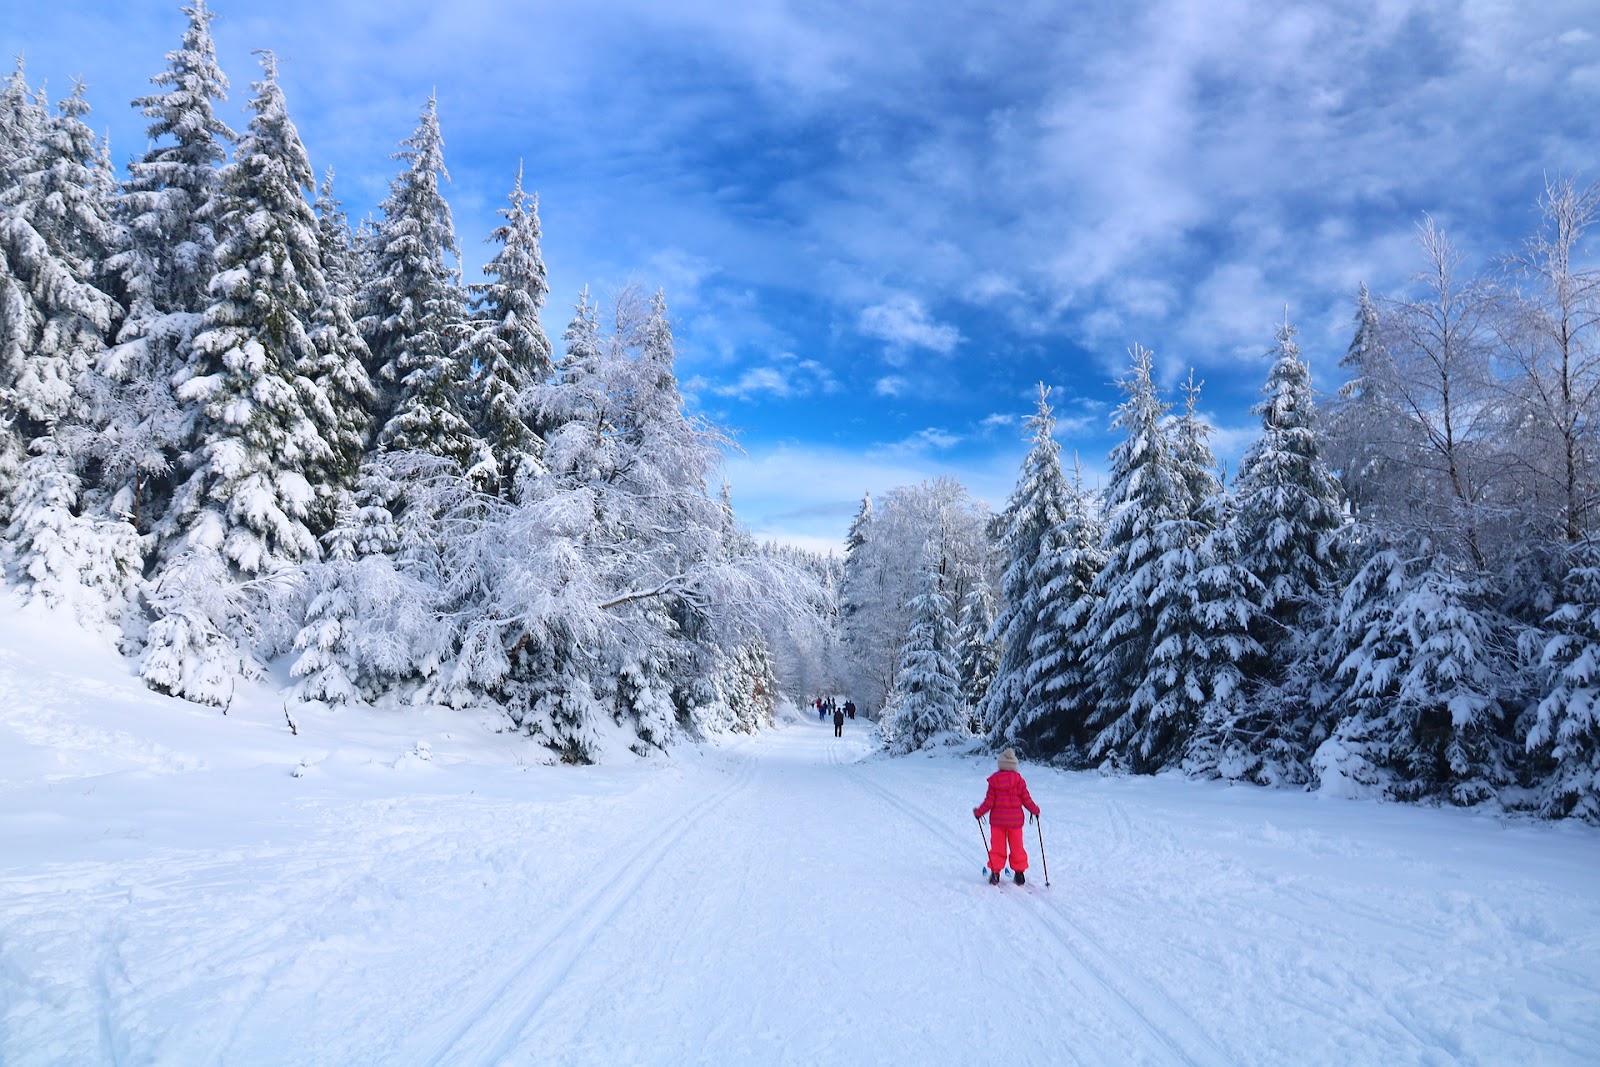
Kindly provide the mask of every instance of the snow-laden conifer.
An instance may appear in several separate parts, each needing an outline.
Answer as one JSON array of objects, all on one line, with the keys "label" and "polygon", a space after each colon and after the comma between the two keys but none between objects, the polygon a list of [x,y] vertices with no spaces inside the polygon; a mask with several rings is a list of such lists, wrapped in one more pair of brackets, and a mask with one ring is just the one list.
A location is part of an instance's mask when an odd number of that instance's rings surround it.
[{"label": "snow-laden conifer", "polygon": [[177,462],[196,447],[198,405],[178,403],[171,385],[189,355],[189,340],[200,327],[214,268],[215,222],[213,199],[219,184],[219,168],[236,136],[216,114],[216,104],[226,99],[228,83],[218,64],[209,24],[214,17],[203,0],[183,9],[189,22],[179,47],[166,55],[168,66],[150,80],[163,90],[133,101],[148,119],[149,150],[130,164],[119,202],[119,246],[109,265],[120,278],[129,312],[101,369],[120,386],[114,409],[107,412],[107,478],[112,480],[116,511],[133,517],[143,532],[163,515],[174,486],[188,474]]},{"label": "snow-laden conifer", "polygon": [[994,598],[986,576],[979,574],[970,582],[958,612],[955,639],[955,652],[961,702],[968,719],[967,728],[974,732],[987,731],[987,724],[980,721],[978,708],[996,676],[1000,660],[1000,644],[994,636],[996,613]]},{"label": "snow-laden conifer", "polygon": [[1097,602],[1093,584],[1104,564],[1104,528],[1097,503],[1084,488],[1082,468],[1075,460],[1072,478],[1064,483],[1063,522],[1045,536],[1035,569],[1039,622],[1031,641],[1032,656],[1028,679],[1030,715],[1017,722],[1015,738],[1000,738],[1004,743],[1019,742],[1038,753],[1075,764],[1086,761],[1087,723],[1094,708],[1094,688],[1089,657],[1092,633],[1089,626]]},{"label": "snow-laden conifer", "polygon": [[13,180],[0,190],[0,520],[11,519],[0,531],[14,573],[34,594],[71,603],[81,618],[92,622],[119,621],[140,568],[138,546],[132,528],[89,507],[80,476],[101,450],[89,376],[113,329],[120,308],[105,290],[102,267],[111,239],[111,168],[104,149],[83,121],[88,109],[80,82],[52,114],[40,106],[30,125],[34,140],[12,164]]},{"label": "snow-laden conifer", "polygon": [[33,597],[68,608],[87,626],[119,625],[129,608],[141,574],[142,556],[138,537],[130,523],[85,511],[81,505],[82,485],[74,463],[55,436],[38,438],[10,503],[10,521],[4,535],[14,554],[14,575]]},{"label": "snow-laden conifer", "polygon": [[1179,508],[1151,529],[1150,540],[1157,553],[1149,569],[1153,579],[1143,606],[1153,615],[1147,657],[1130,697],[1127,715],[1119,727],[1123,751],[1136,771],[1155,770],[1178,761],[1202,720],[1232,722],[1246,708],[1242,662],[1261,653],[1250,633],[1260,596],[1259,582],[1238,564],[1239,551],[1227,515],[1228,505],[1208,441],[1211,429],[1198,414],[1199,387],[1192,377],[1185,389],[1185,411],[1168,427],[1171,466],[1183,491]]},{"label": "snow-laden conifer", "polygon": [[328,406],[319,386],[300,372],[318,361],[307,327],[325,291],[317,226],[308,197],[315,182],[303,144],[288,115],[271,53],[262,53],[263,77],[249,106],[255,114],[239,144],[236,158],[225,168],[213,211],[220,241],[214,254],[216,268],[201,331],[192,338],[190,366],[180,378],[179,399],[200,406],[202,437],[195,470],[181,491],[175,520],[187,531],[199,510],[214,510],[224,534],[221,551],[242,576],[269,573],[315,555],[318,547],[306,522],[314,499],[307,471],[326,472],[331,452],[311,414]]},{"label": "snow-laden conifer", "polygon": [[911,621],[902,650],[895,686],[885,706],[883,730],[894,752],[912,752],[938,736],[966,734],[966,715],[961,702],[956,664],[953,657],[953,626],[950,601],[943,591],[937,550],[931,546],[925,554],[917,594],[910,603]]},{"label": "snow-laden conifer", "polygon": [[1158,396],[1152,376],[1153,355],[1138,345],[1132,351],[1132,371],[1121,387],[1127,395],[1112,423],[1126,434],[1110,455],[1109,481],[1105,495],[1105,563],[1092,587],[1096,601],[1090,620],[1090,672],[1095,691],[1095,707],[1089,722],[1091,759],[1101,760],[1115,755],[1122,764],[1142,773],[1159,769],[1173,753],[1169,721],[1151,722],[1149,701],[1135,709],[1133,696],[1144,684],[1157,637],[1160,608],[1152,599],[1164,577],[1159,561],[1167,550],[1178,547],[1171,538],[1193,504],[1191,489],[1175,462],[1172,443],[1163,424],[1168,409]]},{"label": "snow-laden conifer", "polygon": [[550,344],[539,321],[549,292],[541,253],[537,198],[524,193],[520,167],[508,207],[499,210],[505,222],[492,232],[490,239],[502,247],[484,269],[491,281],[469,287],[476,304],[466,351],[476,374],[474,384],[480,431],[495,461],[497,479],[492,491],[508,497],[519,480],[541,472],[542,442],[523,394],[529,385],[549,381],[555,373]]},{"label": "snow-laden conifer", "polygon": [[1243,567],[1259,581],[1261,594],[1252,633],[1263,651],[1243,664],[1254,686],[1242,706],[1209,708],[1185,765],[1192,772],[1269,783],[1303,783],[1309,779],[1308,759],[1317,737],[1316,702],[1306,687],[1309,674],[1303,668],[1317,655],[1316,640],[1340,575],[1340,547],[1346,523],[1341,487],[1322,458],[1324,440],[1318,424],[1308,369],[1294,341],[1294,328],[1286,323],[1278,330],[1272,365],[1254,412],[1262,418],[1262,434],[1245,453],[1234,485],[1233,536]]},{"label": "snow-laden conifer", "polygon": [[1591,822],[1600,822],[1600,547],[1592,538],[1574,546],[1562,601],[1548,622],[1552,631],[1543,648],[1541,660],[1551,679],[1537,707],[1526,743],[1529,751],[1548,754],[1555,767],[1540,787],[1540,811],[1550,817],[1578,817]]},{"label": "snow-laden conifer", "polygon": [[0,190],[0,450],[11,462],[1,461],[0,490],[12,487],[18,465],[34,441],[65,424],[83,424],[89,417],[82,380],[105,346],[120,310],[102,286],[101,269],[111,238],[111,169],[103,148],[83,120],[88,111],[81,82],[53,114],[40,105],[27,125],[34,139],[13,163],[14,181]]},{"label": "snow-laden conifer", "polygon": [[1004,559],[1001,583],[1001,608],[993,631],[1001,646],[1000,664],[980,709],[980,719],[989,725],[994,742],[1012,742],[1023,725],[1032,721],[1040,710],[1030,702],[1030,684],[1035,661],[1034,639],[1043,623],[1040,610],[1039,561],[1048,548],[1046,542],[1066,519],[1065,484],[1060,466],[1059,447],[1053,436],[1054,418],[1048,403],[1049,389],[1041,383],[1035,413],[1025,425],[1032,433],[1032,445],[1023,462],[1021,474],[1006,507],[996,521],[998,547]]},{"label": "snow-laden conifer", "polygon": [[1332,639],[1337,657],[1336,725],[1311,758],[1323,791],[1345,795],[1371,792],[1399,799],[1440,799],[1463,805],[1487,801],[1512,780],[1511,747],[1507,738],[1503,684],[1496,665],[1511,661],[1512,650],[1484,595],[1483,583],[1425,541],[1390,539],[1372,530],[1366,559],[1344,592]]},{"label": "snow-laden conifer", "polygon": [[44,121],[44,108],[35,100],[26,78],[26,68],[22,57],[18,55],[12,72],[0,86],[0,188],[9,188],[16,183],[22,171],[22,162],[30,154],[40,138],[40,131]]},{"label": "snow-laden conifer", "polygon": [[440,178],[447,179],[436,99],[430,96],[415,130],[394,156],[407,166],[392,182],[374,237],[361,325],[376,370],[378,441],[384,449],[417,451],[451,459],[466,471],[480,460],[482,447],[467,416],[467,370],[459,344],[467,316],[466,295],[460,280],[460,254],[450,210],[440,191]]},{"label": "snow-laden conifer", "polygon": [[329,530],[342,500],[354,486],[371,429],[371,408],[376,395],[366,370],[370,355],[356,321],[361,268],[346,214],[334,194],[332,169],[326,174],[313,207],[317,217],[318,242],[325,286],[311,319],[308,332],[314,350],[310,360],[298,368],[299,374],[317,386],[314,402],[307,410],[328,449],[326,459],[308,464],[307,473],[317,499],[310,525],[320,534]]},{"label": "snow-laden conifer", "polygon": [[1323,460],[1323,439],[1312,394],[1309,370],[1294,341],[1294,328],[1286,323],[1278,329],[1276,353],[1259,401],[1252,410],[1261,418],[1262,434],[1245,452],[1234,485],[1242,562],[1262,582],[1262,608],[1271,622],[1260,636],[1270,658],[1299,630],[1304,614],[1315,611],[1339,573],[1339,534],[1346,524],[1342,488]]}]

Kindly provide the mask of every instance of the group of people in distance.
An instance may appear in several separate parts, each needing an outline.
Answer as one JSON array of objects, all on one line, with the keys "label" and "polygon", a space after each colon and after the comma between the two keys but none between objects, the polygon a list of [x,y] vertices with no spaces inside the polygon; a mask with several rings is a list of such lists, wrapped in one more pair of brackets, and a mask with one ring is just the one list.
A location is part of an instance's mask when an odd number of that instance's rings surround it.
[{"label": "group of people in distance", "polygon": [[833,697],[819,697],[813,702],[819,716],[819,721],[826,722],[829,716],[833,716],[834,734],[837,738],[842,736],[842,729],[846,718],[854,720],[856,716],[856,707],[853,701],[847,700],[841,704]]}]

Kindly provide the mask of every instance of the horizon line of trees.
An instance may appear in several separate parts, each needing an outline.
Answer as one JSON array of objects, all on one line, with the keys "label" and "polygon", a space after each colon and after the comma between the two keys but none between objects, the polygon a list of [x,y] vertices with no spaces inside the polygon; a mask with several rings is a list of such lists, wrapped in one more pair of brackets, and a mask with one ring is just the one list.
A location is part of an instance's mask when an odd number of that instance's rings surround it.
[{"label": "horizon line of trees", "polygon": [[1189,376],[1176,409],[1158,394],[1148,350],[1134,346],[1106,486],[1096,493],[1063,471],[1045,386],[1028,425],[1033,439],[1011,498],[977,544],[962,487],[932,483],[895,490],[888,510],[867,498],[847,536],[840,610],[840,672],[883,700],[884,734],[897,752],[974,736],[1070,767],[1139,774],[1177,768],[1188,775],[1405,800],[1483,805],[1600,822],[1600,273],[1581,258],[1600,209],[1600,188],[1552,178],[1540,198],[1541,228],[1488,276],[1462,277],[1461,255],[1429,218],[1417,227],[1424,265],[1410,293],[1379,299],[1357,293],[1354,338],[1339,364],[1348,377],[1320,413],[1290,323],[1280,326],[1256,413],[1262,428],[1229,484],[1207,442],[1213,430],[1198,414],[1199,383]]},{"label": "horizon line of trees", "polygon": [[674,371],[674,339],[664,296],[625,288],[604,310],[586,289],[578,298],[559,361],[539,319],[548,295],[536,198],[516,175],[482,282],[464,283],[453,220],[439,184],[447,175],[435,99],[427,100],[377,218],[353,230],[326,176],[319,186],[266,51],[240,134],[216,116],[229,84],[217,63],[205,0],[194,0],[181,41],[135,106],[149,119],[149,149],[118,180],[103,142],[90,131],[82,82],[54,106],[28,85],[21,61],[0,90],[0,562],[28,595],[73,607],[86,622],[114,627],[152,689],[226,708],[238,683],[289,655],[299,700],[493,705],[567,761],[588,762],[621,743],[643,754],[680,737],[754,728],[769,720],[791,634],[819,629],[828,610],[823,572],[814,562],[757,547],[710,484],[728,441],[723,432],[686,412]]}]

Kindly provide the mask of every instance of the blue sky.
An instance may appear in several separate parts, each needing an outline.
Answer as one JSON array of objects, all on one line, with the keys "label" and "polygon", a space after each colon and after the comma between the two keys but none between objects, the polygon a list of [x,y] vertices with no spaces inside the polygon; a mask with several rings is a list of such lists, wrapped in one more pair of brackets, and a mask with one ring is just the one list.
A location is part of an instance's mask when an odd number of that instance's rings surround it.
[{"label": "blue sky", "polygon": [[[863,494],[949,474],[998,509],[1027,450],[1021,427],[1040,381],[1052,386],[1061,443],[1095,478],[1113,441],[1108,425],[1131,344],[1150,347],[1169,386],[1195,371],[1220,456],[1234,460],[1256,430],[1249,408],[1265,374],[1274,328],[1288,309],[1319,389],[1336,388],[1358,283],[1395,294],[1419,265],[1413,227],[1428,212],[1477,266],[1511,250],[1532,228],[1545,174],[1600,178],[1600,6],[1589,0],[1288,3],[1283,0],[1109,0],[993,4],[814,0],[385,3],[213,0],[218,56],[233,87],[224,115],[241,129],[258,47],[275,51],[290,110],[319,172],[330,165],[352,216],[373,211],[398,166],[390,157],[436,91],[452,184],[447,189],[471,282],[491,250],[484,242],[521,163],[539,200],[552,293],[544,325],[558,339],[582,285],[605,294],[628,282],[664,289],[677,329],[680,379],[695,408],[735,432],[744,450],[727,464],[736,510],[754,534],[836,549]],[[131,107],[185,28],[178,2],[55,0],[4,6],[0,39],[58,99],[79,74],[119,164],[145,149],[145,120]]]}]

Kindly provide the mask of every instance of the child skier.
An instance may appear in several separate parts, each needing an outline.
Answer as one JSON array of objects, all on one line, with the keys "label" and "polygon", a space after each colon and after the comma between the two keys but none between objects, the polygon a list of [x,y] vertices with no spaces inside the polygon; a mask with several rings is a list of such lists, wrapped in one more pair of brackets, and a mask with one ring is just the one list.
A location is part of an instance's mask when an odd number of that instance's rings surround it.
[{"label": "child skier", "polygon": [[1006,867],[1008,847],[1015,884],[1025,885],[1025,872],[1028,866],[1028,857],[1024,847],[1024,808],[1036,818],[1041,810],[1031,797],[1025,780],[1017,771],[1018,761],[1013,749],[1007,748],[998,757],[998,770],[987,779],[987,793],[981,805],[973,810],[975,818],[980,819],[988,812],[991,816],[991,839],[988,863],[990,885],[999,884],[1001,870]]}]

